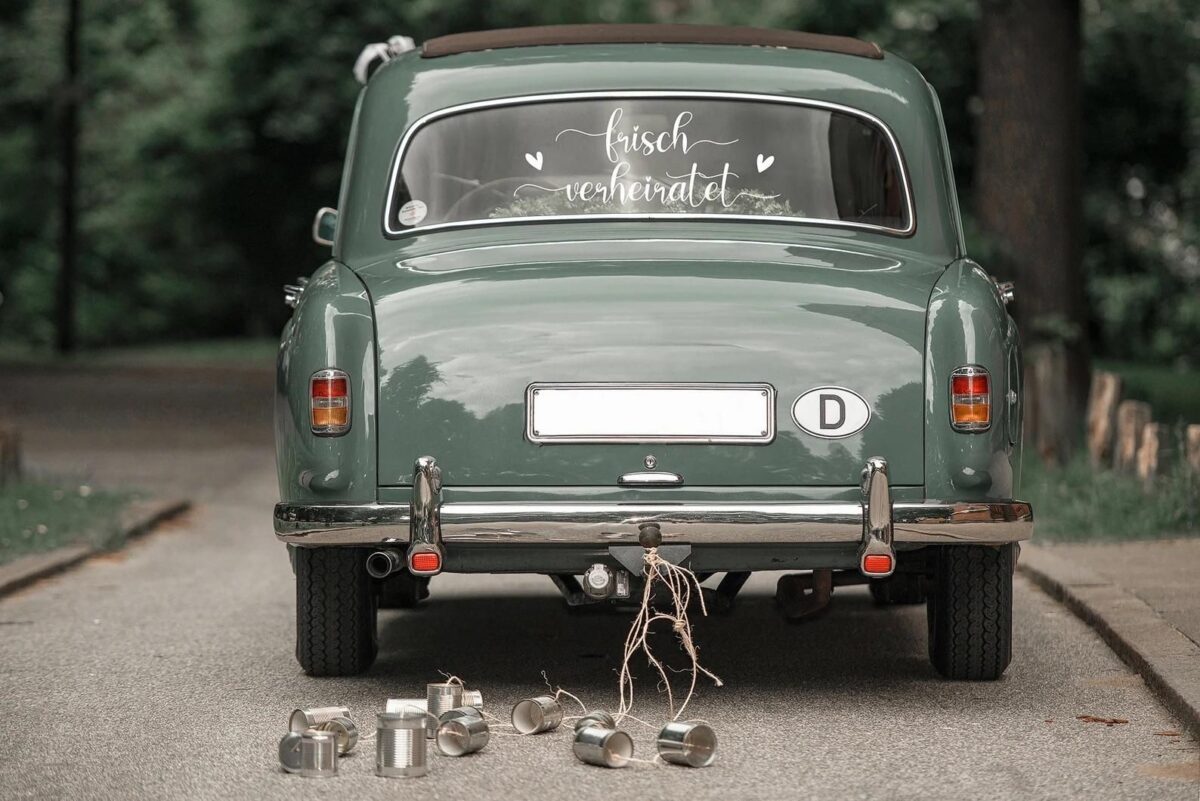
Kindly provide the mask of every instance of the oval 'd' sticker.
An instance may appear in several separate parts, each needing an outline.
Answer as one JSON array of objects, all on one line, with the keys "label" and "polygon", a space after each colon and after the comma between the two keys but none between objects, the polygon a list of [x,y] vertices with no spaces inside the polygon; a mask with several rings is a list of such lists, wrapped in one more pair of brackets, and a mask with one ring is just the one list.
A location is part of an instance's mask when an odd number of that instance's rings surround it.
[{"label": "oval 'd' sticker", "polygon": [[799,396],[792,407],[792,416],[797,426],[810,435],[828,439],[842,438],[854,435],[864,429],[871,417],[870,407],[862,397],[851,390],[839,387],[826,386],[812,389]]}]

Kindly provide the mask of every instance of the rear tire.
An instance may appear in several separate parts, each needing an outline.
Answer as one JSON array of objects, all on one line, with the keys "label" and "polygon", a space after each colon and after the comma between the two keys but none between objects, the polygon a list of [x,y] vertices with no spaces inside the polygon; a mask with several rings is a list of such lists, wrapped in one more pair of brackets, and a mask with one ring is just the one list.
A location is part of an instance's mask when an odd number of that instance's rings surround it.
[{"label": "rear tire", "polygon": [[874,579],[869,582],[869,591],[876,604],[881,606],[915,604],[927,602],[926,581],[923,575],[915,573],[899,573],[884,579]]},{"label": "rear tire", "polygon": [[936,564],[934,584],[927,605],[930,659],[936,670],[946,678],[958,680],[996,680],[1003,674],[1011,660],[1012,638],[1012,586],[1014,550],[1011,545],[999,546],[956,545],[942,547]]},{"label": "rear tire", "polygon": [[377,610],[375,593],[365,567],[367,550],[347,548],[316,547],[294,549],[297,596],[297,658],[305,672],[312,676],[342,676],[360,673],[371,666],[377,654],[376,631]]}]

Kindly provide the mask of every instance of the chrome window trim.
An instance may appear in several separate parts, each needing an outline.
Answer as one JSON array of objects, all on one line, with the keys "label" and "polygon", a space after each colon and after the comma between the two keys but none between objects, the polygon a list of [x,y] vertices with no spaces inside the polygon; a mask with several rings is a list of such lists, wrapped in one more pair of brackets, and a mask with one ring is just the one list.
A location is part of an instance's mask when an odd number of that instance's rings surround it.
[{"label": "chrome window trim", "polygon": [[[655,444],[732,444],[769,445],[775,440],[777,429],[776,388],[769,383],[761,382],[535,382],[527,386],[525,402],[525,436],[528,441],[540,445],[567,444],[609,444],[632,443]],[[593,389],[732,390],[751,390],[763,392],[766,397],[767,413],[767,430],[761,435],[752,437],[736,436],[598,436],[540,436],[534,431],[533,408],[534,395],[538,390],[559,388]]]},{"label": "chrome window trim", "polygon": [[[916,232],[916,214],[911,185],[903,153],[890,127],[875,115],[852,107],[826,101],[769,94],[713,91],[630,90],[548,93],[484,100],[447,107],[421,116],[406,129],[393,156],[387,186],[383,218],[383,229],[386,238],[392,239],[411,234],[447,229],[490,225],[593,220],[719,220],[781,222],[873,231],[906,238]],[[695,99],[718,99],[776,103],[801,106],[849,114],[871,123],[885,134],[897,160],[904,194],[908,225],[904,229],[847,221],[775,215],[711,214],[688,213],[666,214],[643,213],[559,215],[495,218],[451,222],[397,229],[391,227],[393,204],[404,154],[414,135],[426,125],[439,119],[472,110],[545,102],[620,98]]]}]

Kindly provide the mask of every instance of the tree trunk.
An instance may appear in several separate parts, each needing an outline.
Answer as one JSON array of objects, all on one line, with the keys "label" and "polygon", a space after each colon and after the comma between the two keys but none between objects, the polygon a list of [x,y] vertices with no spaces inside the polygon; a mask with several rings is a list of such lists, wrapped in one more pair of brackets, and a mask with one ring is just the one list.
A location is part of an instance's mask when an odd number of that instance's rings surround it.
[{"label": "tree trunk", "polygon": [[75,299],[77,243],[78,110],[81,92],[79,82],[79,48],[80,0],[68,0],[66,25],[64,34],[65,83],[62,99],[60,134],[60,162],[61,176],[60,199],[59,266],[56,294],[56,342],[58,350],[64,353],[72,351],[76,345],[75,328]]},{"label": "tree trunk", "polygon": [[1061,430],[1069,434],[1049,457],[1064,462],[1078,439],[1087,398],[1089,361],[1086,337],[1086,313],[1081,276],[1082,202],[1081,190],[1080,81],[1081,26],[1079,0],[983,0],[980,31],[980,92],[984,110],[979,118],[975,176],[976,208],[981,228],[995,247],[989,272],[1016,281],[1015,313],[1028,343],[1061,343],[1068,361],[1064,395],[1054,396],[1050,385],[1030,383],[1025,390],[1038,396],[1028,399],[1041,413],[1026,426],[1034,442],[1038,442],[1038,424],[1051,424],[1056,441]]}]

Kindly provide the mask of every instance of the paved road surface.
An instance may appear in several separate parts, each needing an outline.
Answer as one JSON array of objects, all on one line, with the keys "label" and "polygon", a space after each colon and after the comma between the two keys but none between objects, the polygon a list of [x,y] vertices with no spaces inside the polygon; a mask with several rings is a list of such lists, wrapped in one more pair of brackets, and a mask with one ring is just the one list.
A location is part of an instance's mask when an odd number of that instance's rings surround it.
[{"label": "paved road surface", "polygon": [[[540,670],[596,707],[615,706],[615,669],[626,622],[617,616],[570,617],[546,578],[441,576],[428,609],[381,614],[382,656],[369,675],[341,680],[305,678],[291,657],[294,597],[285,551],[270,535],[269,511],[275,492],[265,406],[269,381],[245,380],[226,397],[241,411],[230,419],[193,407],[221,394],[205,383],[142,375],[72,378],[43,375],[21,380],[33,462],[54,469],[82,465],[99,479],[137,476],[159,493],[194,484],[202,505],[188,518],[125,551],[0,601],[0,796],[7,798],[529,798],[533,799],[714,798],[1197,798],[1195,742],[1157,734],[1179,726],[1090,630],[1020,577],[1015,597],[1018,638],[1013,664],[1003,681],[985,685],[937,680],[926,660],[923,610],[873,608],[863,590],[837,590],[829,615],[798,627],[781,622],[771,604],[775,576],[755,576],[733,616],[703,620],[696,634],[706,662],[728,685],[704,690],[693,710],[713,723],[722,741],[718,765],[702,771],[639,765],[617,772],[583,766],[572,758],[566,731],[529,738],[497,735],[484,752],[461,760],[433,757],[430,777],[410,781],[375,779],[370,748],[343,762],[341,777],[323,782],[280,774],[274,752],[290,709],[298,705],[345,703],[367,724],[386,697],[414,695],[440,668],[482,688],[490,709],[503,716],[515,699],[540,691]],[[644,681],[638,713],[659,722],[665,710]],[[652,731],[633,726],[639,756],[651,755]],[[1077,714],[1124,718],[1130,723],[1110,727],[1076,720]],[[104,388],[102,407],[84,415],[92,383]],[[125,422],[121,437],[110,434],[117,419]],[[171,418],[187,421],[183,432],[173,430]]]}]

